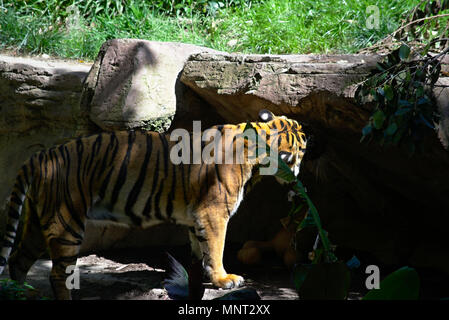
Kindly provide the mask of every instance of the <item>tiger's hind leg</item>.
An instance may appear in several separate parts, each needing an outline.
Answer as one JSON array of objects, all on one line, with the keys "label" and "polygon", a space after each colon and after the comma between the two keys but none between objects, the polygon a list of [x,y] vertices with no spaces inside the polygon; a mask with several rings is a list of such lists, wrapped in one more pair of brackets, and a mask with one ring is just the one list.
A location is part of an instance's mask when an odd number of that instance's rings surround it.
[{"label": "tiger's hind leg", "polygon": [[[77,249],[73,248],[68,252],[64,246],[56,243],[53,239],[50,245],[51,249],[49,250],[53,253],[52,262],[52,267],[50,275],[50,281],[54,295],[56,300],[71,300],[71,289],[74,289],[68,286],[69,282],[71,286],[73,284],[68,281],[68,276],[70,276],[74,270],[67,267],[71,266],[75,267],[76,266],[79,250],[79,246]],[[57,256],[56,252],[57,252],[61,255]]]},{"label": "tiger's hind leg", "polygon": [[34,205],[27,198],[24,208],[28,213],[24,226],[21,240],[15,251],[11,255],[9,262],[9,271],[11,279],[12,279],[20,283],[23,283],[29,270],[35,262],[46,250],[46,245]]},{"label": "tiger's hind leg", "polygon": [[[71,213],[68,209],[63,207],[56,213],[54,219],[61,223],[55,224],[44,231],[48,245],[52,262],[52,267],[50,275],[50,281],[55,298],[59,300],[71,300],[71,291],[73,283],[68,278],[73,272],[76,265],[80,249],[84,234],[85,219],[85,215],[80,215],[77,213]],[[73,216],[79,222],[73,223]],[[67,267],[72,266],[72,268]]]},{"label": "tiger's hind leg", "polygon": [[[49,245],[50,249],[50,254],[52,262],[52,267],[50,275],[50,281],[55,298],[59,300],[71,300],[71,289],[74,288],[68,286],[68,283],[73,284],[68,281],[68,277],[72,274],[76,265],[79,253],[80,245],[75,242],[71,243],[72,240],[68,240],[64,238],[55,238],[51,240]],[[70,265],[72,268],[68,268]]]}]

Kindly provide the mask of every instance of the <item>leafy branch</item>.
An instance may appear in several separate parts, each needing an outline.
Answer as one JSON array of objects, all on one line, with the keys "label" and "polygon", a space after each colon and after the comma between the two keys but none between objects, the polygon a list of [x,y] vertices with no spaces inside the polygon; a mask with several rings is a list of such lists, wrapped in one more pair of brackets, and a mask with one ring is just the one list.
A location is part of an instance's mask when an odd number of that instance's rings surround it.
[{"label": "leafy branch", "polygon": [[449,17],[449,14],[438,14],[440,15],[436,15],[422,18],[415,20],[412,21],[402,26],[396,30],[385,39],[387,39],[391,37],[394,37],[401,32],[407,28],[418,23],[427,21],[441,18],[445,17]]},{"label": "leafy branch", "polygon": [[374,45],[359,51],[359,53],[370,53],[374,52],[378,54],[388,54],[393,50],[398,48],[401,44],[406,43],[411,47],[416,50],[422,49],[432,42],[431,46],[426,49],[435,52],[441,51],[449,46],[449,42],[447,38],[449,38],[449,0],[423,0],[410,10],[399,28]]},{"label": "leafy branch", "polygon": [[[330,242],[326,232],[322,227],[321,220],[318,211],[306,191],[306,190],[301,181],[299,181],[290,168],[281,158],[279,154],[270,151],[270,146],[266,145],[266,149],[260,148],[256,149],[256,156],[265,155],[268,157],[269,163],[273,162],[278,164],[278,168],[275,176],[283,180],[288,184],[292,184],[292,188],[295,193],[299,195],[301,199],[305,202],[308,207],[307,215],[313,219],[313,223],[317,227],[319,235],[323,248],[323,256],[325,262],[333,262],[337,261],[337,257],[333,254]],[[263,141],[257,131],[249,121],[244,128],[244,132],[248,130],[254,131],[256,140],[251,142],[256,143]],[[301,205],[297,208],[293,208],[292,212],[297,212],[301,210],[302,206]],[[245,140],[249,138],[245,136]]]},{"label": "leafy branch", "polygon": [[355,97],[360,104],[369,103],[374,103],[374,110],[367,124],[363,129],[361,141],[368,140],[376,140],[380,145],[385,146],[391,145],[404,147],[411,156],[417,149],[421,148],[420,142],[429,129],[434,129],[439,117],[433,98],[433,89],[440,76],[441,68],[441,60],[449,51],[449,47],[435,55],[428,54],[428,50],[434,43],[448,40],[445,38],[432,40],[419,52],[412,53],[412,49],[408,44],[404,43],[397,49],[386,56],[382,62],[377,63],[377,67],[368,79],[361,83],[355,93]]}]

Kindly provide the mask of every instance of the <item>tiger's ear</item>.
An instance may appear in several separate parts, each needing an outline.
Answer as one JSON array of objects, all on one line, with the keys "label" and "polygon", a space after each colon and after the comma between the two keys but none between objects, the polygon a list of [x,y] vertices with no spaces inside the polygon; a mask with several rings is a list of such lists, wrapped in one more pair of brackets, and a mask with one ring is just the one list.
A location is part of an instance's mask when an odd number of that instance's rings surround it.
[{"label": "tiger's ear", "polygon": [[273,113],[268,110],[264,109],[262,109],[259,113],[259,117],[261,121],[267,122],[273,120],[275,116],[274,115]]}]

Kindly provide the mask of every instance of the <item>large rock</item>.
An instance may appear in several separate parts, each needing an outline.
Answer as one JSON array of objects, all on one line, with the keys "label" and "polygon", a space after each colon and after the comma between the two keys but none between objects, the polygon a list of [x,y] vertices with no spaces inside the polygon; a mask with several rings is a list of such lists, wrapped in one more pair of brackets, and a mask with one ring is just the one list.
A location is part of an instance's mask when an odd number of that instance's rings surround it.
[{"label": "large rock", "polygon": [[[321,122],[326,120],[326,126],[334,128],[358,128],[363,125],[367,112],[363,109],[358,107],[339,97],[345,97],[351,93],[355,82],[362,80],[372,69],[379,58],[378,56],[352,55],[329,55],[325,56],[299,55],[271,56],[265,55],[235,55],[202,53],[191,56],[185,67],[180,80],[215,108],[220,115],[228,121],[239,122],[255,118],[262,107],[267,107],[277,114],[292,115],[306,115],[307,120]],[[312,96],[316,99],[322,99],[321,103],[303,103]],[[325,99],[339,101],[328,108]],[[322,92],[326,93],[316,97]]]},{"label": "large rock", "polygon": [[[4,206],[5,200],[9,195],[19,168],[27,158],[37,151],[62,142],[72,137],[87,132],[87,124],[80,109],[80,98],[83,82],[90,69],[90,65],[86,64],[13,57],[0,55],[0,147],[2,151],[0,155],[0,175],[1,179],[0,192],[0,207]],[[2,215],[0,225],[3,226],[4,220]]]},{"label": "large rock", "polygon": [[0,132],[2,136],[13,133],[24,133],[45,127],[52,128],[68,129],[72,130],[78,127],[82,131],[86,121],[81,117],[80,104],[80,95],[83,82],[90,69],[90,64],[33,59],[0,55]]},{"label": "large rock", "polygon": [[[372,109],[369,105],[359,106],[353,98],[355,83],[365,78],[378,60],[379,56],[352,55],[308,56],[276,56],[213,54],[198,54],[190,57],[182,73],[181,81],[203,98],[226,122],[237,122],[255,119],[260,109],[267,108],[278,114],[286,115],[304,123],[310,137],[308,149],[301,177],[323,220],[323,224],[336,244],[373,255],[383,263],[392,264],[411,264],[417,266],[436,267],[449,273],[448,259],[432,259],[432,254],[449,255],[449,242],[446,236],[446,226],[449,221],[447,210],[449,206],[449,154],[440,142],[436,133],[430,130],[424,141],[425,151],[410,158],[402,150],[395,148],[382,148],[375,144],[360,144],[361,130],[367,121]],[[440,91],[438,104],[443,116],[439,126],[439,135],[442,142],[447,144],[447,109],[449,101]],[[433,250],[422,249],[430,247],[428,239],[432,239]]]},{"label": "large rock", "polygon": [[208,51],[215,52],[214,50],[187,44],[129,39],[114,39],[103,44],[84,85],[82,108],[89,116],[91,120],[103,130],[119,129],[120,130],[137,128],[156,131],[165,131],[169,128],[177,110],[182,106],[184,87],[178,78],[186,60],[191,54]]}]

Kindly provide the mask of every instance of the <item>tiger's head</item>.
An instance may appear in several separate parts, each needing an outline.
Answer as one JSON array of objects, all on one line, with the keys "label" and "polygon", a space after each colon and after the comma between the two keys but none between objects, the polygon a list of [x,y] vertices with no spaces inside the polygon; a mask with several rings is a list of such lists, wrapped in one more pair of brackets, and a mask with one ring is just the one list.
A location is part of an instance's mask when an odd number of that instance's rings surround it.
[{"label": "tiger's head", "polygon": [[267,142],[269,146],[273,146],[275,142],[280,157],[291,169],[296,177],[299,173],[300,165],[306,150],[307,139],[301,124],[300,124],[295,120],[290,119],[284,116],[276,116],[271,112],[264,109],[259,112],[259,118],[263,123],[263,124],[259,122],[261,128],[267,131]]}]

